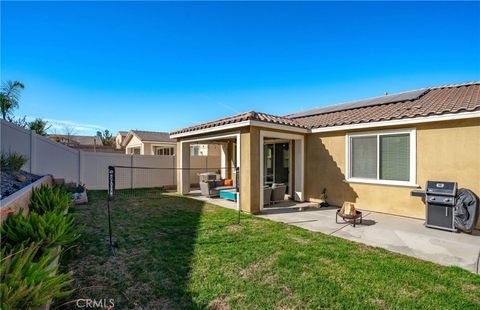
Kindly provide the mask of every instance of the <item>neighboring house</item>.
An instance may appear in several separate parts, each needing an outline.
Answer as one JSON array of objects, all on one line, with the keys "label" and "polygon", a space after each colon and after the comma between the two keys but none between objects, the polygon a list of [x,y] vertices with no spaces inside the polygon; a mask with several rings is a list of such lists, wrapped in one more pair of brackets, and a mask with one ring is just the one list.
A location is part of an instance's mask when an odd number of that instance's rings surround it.
[{"label": "neighboring house", "polygon": [[[229,167],[222,172],[222,177],[234,177],[231,167],[239,167],[240,193],[239,205],[244,212],[258,213],[263,207],[264,186],[273,183],[287,183],[290,197],[297,201],[321,201],[325,190],[329,204],[340,206],[346,201],[355,203],[361,209],[424,219],[425,207],[421,199],[411,196],[411,191],[424,187],[427,180],[458,182],[459,188],[468,188],[480,195],[480,81],[462,84],[433,87],[318,108],[282,116],[278,116],[255,112],[248,112],[171,132],[171,137],[177,140],[177,165],[181,168],[188,168],[190,159],[187,155],[191,144],[216,144],[220,146],[222,166]],[[182,193],[188,193],[190,189],[187,174],[179,173],[178,190]]]},{"label": "neighboring house", "polygon": [[55,141],[66,145],[71,147],[88,146],[99,146],[103,145],[100,137],[96,136],[90,136],[72,135],[52,134],[54,135],[49,135],[49,138]]},{"label": "neighboring house", "polygon": [[122,143],[126,137],[128,133],[127,131],[118,131],[116,136],[115,137],[115,148],[118,149],[122,149]]},{"label": "neighboring house", "polygon": [[191,156],[218,156],[220,153],[220,149],[217,145],[211,144],[195,144],[190,146],[190,150]]},{"label": "neighboring house", "polygon": [[171,156],[175,155],[176,140],[170,138],[168,133],[164,132],[141,131],[139,130],[130,130],[127,134],[125,138],[122,143],[122,147],[125,148],[125,153],[128,154],[153,155]]},{"label": "neighboring house", "polygon": [[91,136],[69,135],[64,135],[54,134],[49,136],[49,138],[55,141],[76,149],[91,152],[114,153],[119,152],[113,146],[107,145],[109,146],[104,146],[102,142],[100,137],[96,136]]}]

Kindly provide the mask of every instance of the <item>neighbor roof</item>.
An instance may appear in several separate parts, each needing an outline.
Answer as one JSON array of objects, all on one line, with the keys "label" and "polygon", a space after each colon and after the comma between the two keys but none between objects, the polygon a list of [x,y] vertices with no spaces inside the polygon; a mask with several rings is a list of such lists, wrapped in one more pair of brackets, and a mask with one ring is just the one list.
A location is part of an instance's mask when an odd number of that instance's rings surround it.
[{"label": "neighbor roof", "polygon": [[52,135],[48,135],[53,139],[56,137],[62,138],[65,140],[70,140],[70,142],[77,143],[80,145],[92,145],[90,146],[97,145],[102,145],[102,142],[100,137],[96,136],[91,136],[73,135],[53,134]]},{"label": "neighbor roof", "polygon": [[176,139],[171,139],[169,133],[167,132],[160,132],[146,131],[134,130],[130,130],[127,135],[122,144],[124,147],[130,141],[133,136],[135,136],[140,140],[143,142],[176,142]]},{"label": "neighbor roof", "polygon": [[212,121],[172,132],[172,135],[200,130],[249,120],[253,120],[295,127],[311,129],[325,127],[374,122],[418,117],[480,110],[480,81],[461,84],[455,84],[433,87],[356,101],[312,109],[283,116],[278,116],[252,111]]}]

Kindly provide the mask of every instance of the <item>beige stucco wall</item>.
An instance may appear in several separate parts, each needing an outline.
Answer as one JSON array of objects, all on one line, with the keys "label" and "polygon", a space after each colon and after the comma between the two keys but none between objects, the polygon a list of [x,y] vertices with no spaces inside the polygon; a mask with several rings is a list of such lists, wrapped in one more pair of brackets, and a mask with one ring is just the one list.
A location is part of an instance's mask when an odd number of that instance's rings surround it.
[{"label": "beige stucco wall", "polygon": [[128,148],[134,147],[136,148],[140,146],[140,154],[144,155],[143,154],[143,145],[142,141],[135,136],[133,135],[131,139],[128,142],[125,147],[125,152],[126,154],[130,154],[130,149]]},{"label": "beige stucco wall", "polygon": [[[306,165],[306,198],[314,200],[319,198],[323,188],[327,188],[328,203],[341,206],[344,201],[354,201],[360,209],[375,211],[418,218],[424,218],[425,209],[421,198],[411,197],[410,192],[415,188],[407,187],[351,183],[346,183],[345,178],[346,161],[345,150],[346,146],[345,139],[346,131],[312,134],[307,136]],[[423,189],[427,180],[452,181],[458,182],[459,188],[465,187],[471,189],[478,195],[480,194],[480,118],[474,119],[418,124],[402,128],[416,128],[417,167],[416,171],[417,183]]]}]

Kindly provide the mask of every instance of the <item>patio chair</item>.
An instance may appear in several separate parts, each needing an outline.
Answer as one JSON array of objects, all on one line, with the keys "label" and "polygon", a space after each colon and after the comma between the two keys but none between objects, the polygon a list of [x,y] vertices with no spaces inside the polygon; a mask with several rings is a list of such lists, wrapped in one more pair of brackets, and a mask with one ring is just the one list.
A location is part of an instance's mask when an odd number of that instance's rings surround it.
[{"label": "patio chair", "polygon": [[264,195],[263,197],[264,201],[264,205],[270,205],[271,201],[271,198],[273,189],[271,187],[265,186],[264,189]]},{"label": "patio chair", "polygon": [[273,184],[272,189],[272,193],[271,197],[272,203],[275,203],[282,202],[285,200],[286,188],[287,188],[285,184]]}]

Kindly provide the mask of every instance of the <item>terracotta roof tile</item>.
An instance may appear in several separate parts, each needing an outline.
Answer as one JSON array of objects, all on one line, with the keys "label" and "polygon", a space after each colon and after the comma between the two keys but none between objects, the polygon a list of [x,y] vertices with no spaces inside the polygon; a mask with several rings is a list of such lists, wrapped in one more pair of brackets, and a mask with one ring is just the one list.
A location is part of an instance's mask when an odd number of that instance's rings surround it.
[{"label": "terracotta roof tile", "polygon": [[288,118],[254,111],[247,112],[224,118],[219,119],[212,121],[189,127],[176,131],[170,133],[171,135],[176,134],[195,131],[235,123],[252,120],[253,121],[257,121],[277,124],[303,128],[307,128],[307,126],[300,123],[293,119]]},{"label": "terracotta roof tile", "polygon": [[425,93],[416,99],[361,107],[320,114],[305,116],[277,116],[269,114],[252,111],[220,119],[189,127],[169,133],[172,134],[177,134],[195,131],[250,120],[310,129],[314,128],[335,126],[391,120],[455,113],[480,110],[480,82],[470,82],[468,83],[430,87],[426,89]]},{"label": "terracotta roof tile", "polygon": [[474,82],[457,85],[451,85],[429,88],[428,92],[417,100],[406,101],[354,109],[303,117],[292,118],[310,128],[326,127],[382,121],[444,114],[447,113],[457,113],[465,111],[473,111],[480,110],[480,82]]}]

